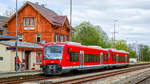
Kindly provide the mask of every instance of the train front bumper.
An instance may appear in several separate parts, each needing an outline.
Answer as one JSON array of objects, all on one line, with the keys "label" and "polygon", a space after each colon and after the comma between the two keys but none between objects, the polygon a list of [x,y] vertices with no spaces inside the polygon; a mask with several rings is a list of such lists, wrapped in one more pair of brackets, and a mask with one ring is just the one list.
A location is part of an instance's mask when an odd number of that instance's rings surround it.
[{"label": "train front bumper", "polygon": [[61,74],[62,73],[62,69],[61,65],[57,64],[49,64],[45,65],[41,65],[40,68],[41,66],[43,73],[44,71],[44,74],[50,75],[54,75]]}]

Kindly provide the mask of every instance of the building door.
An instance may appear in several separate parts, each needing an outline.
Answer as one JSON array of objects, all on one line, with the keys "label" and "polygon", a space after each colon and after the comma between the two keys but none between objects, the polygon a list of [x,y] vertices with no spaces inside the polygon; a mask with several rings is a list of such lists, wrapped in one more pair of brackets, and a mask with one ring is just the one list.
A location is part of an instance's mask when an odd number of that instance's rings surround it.
[{"label": "building door", "polygon": [[103,53],[101,51],[100,56],[100,63],[103,64]]},{"label": "building door", "polygon": [[30,53],[32,52],[28,51],[25,51],[25,70],[29,70],[29,63]]}]

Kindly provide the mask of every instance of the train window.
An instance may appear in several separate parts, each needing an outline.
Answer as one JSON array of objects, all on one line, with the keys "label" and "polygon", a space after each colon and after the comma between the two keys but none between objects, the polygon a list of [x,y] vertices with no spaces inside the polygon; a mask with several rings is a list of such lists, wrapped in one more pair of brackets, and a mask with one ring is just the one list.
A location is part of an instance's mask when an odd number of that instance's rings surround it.
[{"label": "train window", "polygon": [[79,61],[79,53],[77,52],[70,52],[70,61]]},{"label": "train window", "polygon": [[100,55],[89,54],[85,54],[85,62],[99,62],[100,61],[99,56]]},{"label": "train window", "polygon": [[104,54],[104,61],[108,61],[108,54]]},{"label": "train window", "polygon": [[67,48],[67,56],[69,53],[69,48]]},{"label": "train window", "polygon": [[127,54],[127,59],[129,62],[129,56]]},{"label": "train window", "polygon": [[116,61],[116,55],[113,55],[113,61]]},{"label": "train window", "polygon": [[110,55],[110,51],[108,51],[108,55]]},{"label": "train window", "polygon": [[125,61],[125,56],[120,56],[119,58],[119,62]]},{"label": "train window", "polygon": [[119,63],[121,61],[121,57],[119,55]]}]

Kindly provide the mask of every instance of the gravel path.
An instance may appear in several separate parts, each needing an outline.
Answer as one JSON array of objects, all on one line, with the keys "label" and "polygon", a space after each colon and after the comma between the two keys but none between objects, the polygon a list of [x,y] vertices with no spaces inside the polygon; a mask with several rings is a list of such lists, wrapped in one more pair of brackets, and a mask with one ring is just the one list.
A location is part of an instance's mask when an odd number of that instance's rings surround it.
[{"label": "gravel path", "polygon": [[[133,72],[125,73],[119,75],[111,76],[113,77],[104,78],[99,80],[91,81],[83,84],[134,84],[139,81],[146,77],[150,76],[150,68],[148,68],[146,69],[138,70]],[[148,83],[149,84],[150,84],[150,82]]]}]

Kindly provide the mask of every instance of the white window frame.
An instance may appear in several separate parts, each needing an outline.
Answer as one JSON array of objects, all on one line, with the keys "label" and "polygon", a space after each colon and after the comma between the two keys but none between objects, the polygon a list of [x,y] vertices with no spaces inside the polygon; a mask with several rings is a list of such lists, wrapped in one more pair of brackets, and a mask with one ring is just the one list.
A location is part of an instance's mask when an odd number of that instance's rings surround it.
[{"label": "white window frame", "polygon": [[23,21],[24,26],[34,26],[35,24],[35,18],[33,17],[25,17],[24,16]]},{"label": "white window frame", "polygon": [[[37,35],[36,33],[36,42],[39,43],[41,42],[41,35],[40,33],[38,37],[38,33]],[[38,38],[39,36],[40,38],[40,42],[38,42]]]}]

